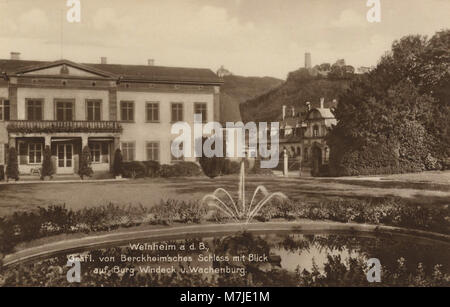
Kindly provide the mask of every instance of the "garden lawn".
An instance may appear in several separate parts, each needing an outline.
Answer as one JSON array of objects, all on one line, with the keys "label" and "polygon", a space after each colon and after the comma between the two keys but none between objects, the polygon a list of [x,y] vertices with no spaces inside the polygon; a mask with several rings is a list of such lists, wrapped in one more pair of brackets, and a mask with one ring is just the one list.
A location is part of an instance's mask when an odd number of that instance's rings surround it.
[{"label": "garden lawn", "polygon": [[[10,184],[0,184],[0,216],[8,215],[16,211],[27,211],[38,206],[58,205],[65,204],[67,208],[74,210],[111,203],[126,205],[130,204],[135,205],[152,206],[159,203],[163,199],[192,200],[201,200],[205,194],[212,193],[217,187],[222,187],[236,195],[238,186],[238,176],[227,176],[222,178],[210,179],[205,177],[166,179],[141,179],[122,182],[72,183]],[[426,205],[450,205],[450,184],[445,184],[450,172],[441,172],[422,176],[416,175],[417,181],[413,176],[406,179],[400,175],[390,178],[390,182],[363,178],[345,179],[290,178],[272,177],[248,177],[246,186],[247,194],[247,199],[251,199],[251,194],[257,186],[262,184],[271,192],[279,191],[284,193],[292,200],[301,200],[313,202],[342,198],[388,197],[392,196],[404,198],[412,203]],[[432,179],[427,183],[423,181],[424,176]]]}]

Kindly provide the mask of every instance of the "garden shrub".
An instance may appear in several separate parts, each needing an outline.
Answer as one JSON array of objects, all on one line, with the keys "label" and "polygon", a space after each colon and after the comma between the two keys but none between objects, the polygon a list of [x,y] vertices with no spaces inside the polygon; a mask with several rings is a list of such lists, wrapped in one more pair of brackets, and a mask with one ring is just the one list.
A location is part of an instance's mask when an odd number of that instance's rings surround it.
[{"label": "garden shrub", "polygon": [[10,252],[14,247],[17,244],[15,239],[14,232],[14,228],[12,224],[8,219],[0,217],[0,254]]},{"label": "garden shrub", "polygon": [[116,149],[114,154],[113,171],[113,175],[117,177],[117,176],[121,176],[123,173],[123,169],[122,165],[123,161],[123,158],[120,148]]},{"label": "garden shrub", "polygon": [[321,177],[328,177],[330,176],[330,172],[329,165],[327,164],[323,165],[322,164],[319,168],[319,174],[317,174]]},{"label": "garden shrub", "polygon": [[348,176],[369,175],[402,173],[399,158],[398,143],[388,139],[381,137],[376,144],[368,144],[349,150],[346,149],[355,147],[353,146],[345,147],[346,152],[336,152],[339,150],[338,146],[332,145],[330,149],[330,176]]},{"label": "garden shrub", "polygon": [[150,212],[153,216],[153,219],[152,224],[172,225],[175,219],[175,215],[176,211],[175,206],[176,202],[173,200],[168,200],[166,201],[161,201],[160,204],[155,206],[151,208]]},{"label": "garden shrub", "polygon": [[428,153],[424,160],[425,168],[428,170],[435,170],[442,169],[442,165],[438,160],[438,159],[434,157],[429,153]]},{"label": "garden shrub", "polygon": [[160,171],[160,173],[161,177],[165,178],[178,177],[189,177],[198,176],[202,174],[202,172],[200,168],[196,163],[192,162],[178,162],[178,163],[171,165],[162,165]]},{"label": "garden shrub", "polygon": [[30,241],[34,239],[38,238],[41,230],[42,222],[42,217],[38,213],[32,212],[14,212],[12,219],[15,223],[14,228],[15,236],[17,236],[19,241]]},{"label": "garden shrub", "polygon": [[202,204],[198,202],[192,201],[184,202],[186,201],[179,201],[171,199],[165,201],[161,201],[160,204],[155,206],[150,209],[150,213],[152,214],[154,219],[153,224],[171,225],[175,222],[186,223],[199,223],[203,220],[207,213],[207,207]]},{"label": "garden shrub", "polygon": [[255,162],[253,167],[249,172],[250,174],[267,175],[273,175],[273,173],[271,169],[263,168],[261,168],[261,159],[255,159]]},{"label": "garden shrub", "polygon": [[178,175],[175,171],[175,169],[173,165],[162,164],[160,170],[160,176],[164,178],[166,178],[177,177]]},{"label": "garden shrub", "polygon": [[228,222],[230,218],[226,214],[219,210],[214,210],[208,219],[216,223],[224,223]]},{"label": "garden shrub", "polygon": [[8,153],[8,160],[6,170],[6,176],[7,180],[12,179],[17,180],[15,181],[19,180],[18,158],[17,152],[15,148],[16,147],[10,147]]},{"label": "garden shrub", "polygon": [[46,145],[44,150],[42,166],[41,175],[41,179],[43,179],[46,177],[51,177],[54,173],[53,165],[51,159],[52,154],[51,151],[50,146]]},{"label": "garden shrub", "polygon": [[40,207],[38,212],[42,222],[41,229],[44,233],[53,233],[66,232],[71,229],[70,226],[74,225],[74,221],[75,215],[73,211],[69,210],[63,206],[50,205],[50,206],[46,208]]},{"label": "garden shrub", "polygon": [[82,151],[81,155],[80,160],[79,172],[78,173],[82,180],[85,177],[91,177],[93,173],[93,171],[91,167],[92,159],[90,149],[88,146],[85,146]]},{"label": "garden shrub", "polygon": [[139,161],[133,161],[129,162],[123,162],[122,164],[123,176],[126,178],[130,178],[134,179],[138,178],[142,178],[146,177],[147,171],[146,167],[144,163]]},{"label": "garden shrub", "polygon": [[220,176],[222,172],[223,167],[225,160],[223,157],[215,157],[215,156],[210,158],[208,157],[203,156],[199,158],[199,163],[202,169],[204,174],[210,178],[214,178]]},{"label": "garden shrub", "polygon": [[198,164],[193,162],[179,162],[175,164],[174,163],[174,167],[180,174],[180,175],[185,177],[198,176],[202,174],[202,171]]},{"label": "garden shrub", "polygon": [[146,161],[144,162],[143,162],[146,168],[146,177],[155,178],[155,177],[159,177],[160,173],[161,166],[159,162],[155,161]]},{"label": "garden shrub", "polygon": [[239,174],[240,170],[240,163],[236,161],[232,161],[228,159],[226,159],[223,161],[221,173],[224,175]]},{"label": "garden shrub", "polygon": [[211,153],[204,152],[204,147],[209,148],[216,151],[216,144],[222,147],[219,151],[221,151],[226,145],[223,138],[219,137],[210,137],[212,138],[202,137],[202,145],[201,150],[198,161],[201,167],[204,174],[210,178],[214,178],[220,176],[222,173],[223,166],[225,161],[225,157],[219,157],[214,154],[212,157],[208,157]]}]

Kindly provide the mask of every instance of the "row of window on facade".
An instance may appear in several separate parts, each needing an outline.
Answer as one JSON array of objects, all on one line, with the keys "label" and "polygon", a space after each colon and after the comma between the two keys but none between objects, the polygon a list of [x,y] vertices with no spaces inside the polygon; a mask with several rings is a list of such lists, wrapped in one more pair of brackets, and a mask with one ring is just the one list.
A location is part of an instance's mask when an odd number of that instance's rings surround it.
[{"label": "row of window on facade", "polygon": [[[280,129],[280,138],[283,138],[290,135],[303,137],[304,136],[304,132],[303,128],[297,127],[298,128],[286,129]],[[313,137],[320,137],[320,132],[319,127],[318,125],[314,125],[312,130],[313,134]],[[290,130],[290,133],[287,133],[288,130]]]},{"label": "row of window on facade", "polygon": [[[19,164],[41,164],[43,160],[44,148],[44,144],[41,142],[19,142],[18,146]],[[109,163],[109,144],[100,142],[89,142],[91,157],[93,163]],[[63,145],[65,146],[67,144],[60,144],[54,147],[56,152],[52,152],[52,155],[56,155],[60,161],[64,160],[64,156],[60,155],[66,155],[71,157],[73,153],[73,146],[70,144],[64,148],[64,150],[56,150],[57,146]]]},{"label": "row of window on facade", "polygon": [[[18,151],[19,157],[19,164],[24,165],[42,164],[44,151],[44,144],[41,142],[20,142]],[[109,144],[102,142],[89,142],[88,146],[89,146],[91,155],[92,163],[109,163]],[[121,149],[123,157],[123,161],[128,162],[135,161],[136,153],[136,146],[135,142],[121,142]],[[146,142],[146,161],[160,161],[160,142]],[[71,145],[70,148],[65,148],[65,150],[59,150],[52,153],[52,155],[56,155],[59,161],[64,161],[64,156],[59,155],[67,155],[72,156],[73,147]],[[4,157],[5,153],[3,144],[0,144],[0,164],[4,164]],[[172,162],[184,161],[184,157],[179,157],[179,158],[172,156]]]},{"label": "row of window on facade", "polygon": [[[121,142],[121,150],[123,158],[123,161],[128,162],[136,160],[136,142]],[[146,148],[145,146],[146,154],[146,161],[153,161],[160,162],[160,142],[146,142]],[[184,161],[184,157],[175,157],[171,152],[171,162],[179,162]],[[183,143],[179,144],[180,150],[183,150]]]},{"label": "row of window on facade", "polygon": [[[74,120],[75,109],[75,105],[74,101],[55,101],[55,119],[58,121],[70,121]],[[39,121],[43,120],[43,115],[44,103],[43,99],[26,99],[26,119],[32,121]],[[86,120],[91,121],[98,121],[102,120],[102,100],[86,100]],[[120,101],[120,120],[126,122],[135,122],[135,103],[132,101]],[[146,122],[160,122],[160,102],[147,102],[145,106],[146,118]],[[183,103],[171,103],[171,122],[178,122],[184,120],[184,107]],[[10,104],[9,100],[0,100],[0,120],[10,120]],[[207,120],[207,103],[194,103],[194,114],[201,114],[204,122]]]}]

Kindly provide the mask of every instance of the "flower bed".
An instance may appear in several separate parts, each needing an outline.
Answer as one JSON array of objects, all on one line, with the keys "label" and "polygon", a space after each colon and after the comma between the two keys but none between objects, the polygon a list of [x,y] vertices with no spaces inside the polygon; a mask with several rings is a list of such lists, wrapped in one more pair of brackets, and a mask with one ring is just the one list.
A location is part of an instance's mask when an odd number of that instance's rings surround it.
[{"label": "flower bed", "polygon": [[[112,230],[122,227],[132,227],[147,224],[170,225],[174,223],[201,223],[208,220],[214,222],[229,222],[228,218],[219,212],[212,210],[198,202],[191,202],[172,200],[165,200],[156,206],[149,208],[142,206],[121,206],[113,204],[73,211],[61,206],[51,206],[30,212],[18,212],[6,218],[0,218],[0,253],[11,253],[17,244],[41,238],[64,233],[87,233]],[[302,202],[287,202],[275,201],[263,208],[255,218],[262,222],[277,218],[289,220],[301,219],[322,220],[328,220],[347,223],[351,222],[393,226],[436,232],[446,234],[450,234],[450,210],[448,206],[434,207],[423,207],[406,203],[399,199],[386,198],[382,199],[345,200],[314,204]]]}]

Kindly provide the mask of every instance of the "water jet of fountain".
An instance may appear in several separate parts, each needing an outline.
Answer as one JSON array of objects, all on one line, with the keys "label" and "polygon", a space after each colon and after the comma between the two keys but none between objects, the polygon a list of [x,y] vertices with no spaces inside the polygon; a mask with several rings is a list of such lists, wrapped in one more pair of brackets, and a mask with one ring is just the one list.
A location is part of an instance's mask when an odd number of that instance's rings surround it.
[{"label": "water jet of fountain", "polygon": [[[282,193],[278,192],[270,194],[265,187],[261,185],[256,188],[249,205],[246,205],[245,188],[245,164],[243,159],[241,162],[240,174],[240,178],[238,190],[238,198],[236,203],[230,194],[230,193],[223,188],[219,188],[214,191],[214,193],[206,195],[201,202],[205,203],[209,206],[216,208],[227,216],[233,219],[237,222],[243,222],[246,224],[250,223],[254,217],[258,214],[260,210],[274,198],[278,198],[284,200],[288,198]],[[255,202],[258,192],[262,193],[263,197],[259,202]],[[223,199],[219,197],[223,195],[227,196]]]}]

